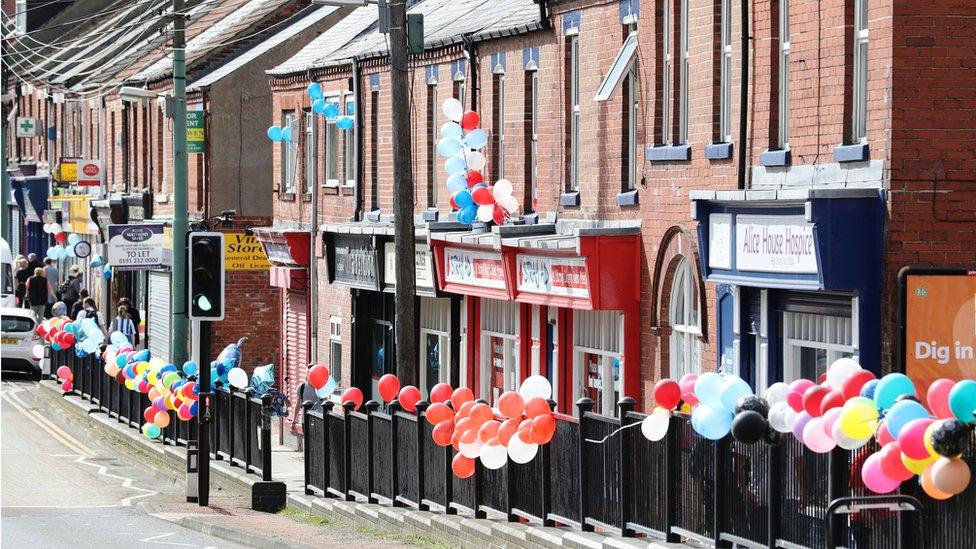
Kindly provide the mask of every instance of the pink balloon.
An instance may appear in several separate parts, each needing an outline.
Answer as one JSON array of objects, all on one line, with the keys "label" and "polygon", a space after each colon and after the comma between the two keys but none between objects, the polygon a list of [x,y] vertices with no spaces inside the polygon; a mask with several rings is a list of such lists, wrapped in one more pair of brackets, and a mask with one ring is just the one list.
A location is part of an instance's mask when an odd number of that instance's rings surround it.
[{"label": "pink balloon", "polygon": [[955,383],[949,379],[942,378],[935,381],[928,387],[926,398],[928,406],[932,413],[939,419],[946,419],[954,417],[952,411],[949,405],[949,394]]},{"label": "pink balloon", "polygon": [[[694,373],[688,373],[681,377],[678,383],[682,395],[694,392],[694,384],[698,377],[698,375]],[[683,396],[683,400],[687,401]]]},{"label": "pink balloon", "polygon": [[802,393],[806,391],[806,389],[816,384],[811,380],[802,378],[794,381],[789,384],[790,389],[799,392],[802,396]]},{"label": "pink balloon", "polygon": [[824,430],[824,417],[814,417],[807,422],[803,429],[803,443],[812,451],[816,453],[826,453],[832,450],[837,444],[828,433]]},{"label": "pink balloon", "polygon": [[881,468],[881,454],[877,452],[868,457],[864,462],[861,473],[862,480],[867,488],[876,493],[882,494],[889,493],[897,489],[901,482],[886,476]]},{"label": "pink balloon", "polygon": [[792,429],[793,434],[799,442],[804,443],[804,431],[807,424],[811,421],[812,417],[806,411],[802,411],[797,416],[793,424]]},{"label": "pink balloon", "polygon": [[930,455],[924,444],[924,434],[927,427],[936,420],[930,418],[920,418],[910,421],[902,427],[899,432],[897,440],[903,453],[911,459],[920,460],[928,458]]},{"label": "pink balloon", "polygon": [[823,423],[825,434],[826,432],[828,436],[832,436],[833,428],[834,424],[837,420],[841,414],[842,410],[841,408],[831,408],[824,414],[823,419]]},{"label": "pink balloon", "polygon": [[804,411],[803,400],[803,396],[802,392],[795,390],[790,389],[786,396],[786,401],[789,406],[796,412],[800,412]]},{"label": "pink balloon", "polygon": [[888,444],[894,440],[894,439],[890,433],[885,422],[881,421],[878,426],[876,433],[876,437],[877,441],[880,446],[884,446]]}]

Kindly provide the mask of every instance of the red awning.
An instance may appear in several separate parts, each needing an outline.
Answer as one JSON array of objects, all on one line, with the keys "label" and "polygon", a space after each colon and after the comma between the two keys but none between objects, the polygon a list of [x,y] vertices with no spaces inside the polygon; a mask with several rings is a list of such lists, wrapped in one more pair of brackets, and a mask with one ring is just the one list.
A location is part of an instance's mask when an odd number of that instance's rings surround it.
[{"label": "red awning", "polygon": [[275,264],[289,266],[308,267],[310,258],[311,232],[295,229],[283,229],[271,227],[253,228],[256,239],[262,244],[269,261]]}]

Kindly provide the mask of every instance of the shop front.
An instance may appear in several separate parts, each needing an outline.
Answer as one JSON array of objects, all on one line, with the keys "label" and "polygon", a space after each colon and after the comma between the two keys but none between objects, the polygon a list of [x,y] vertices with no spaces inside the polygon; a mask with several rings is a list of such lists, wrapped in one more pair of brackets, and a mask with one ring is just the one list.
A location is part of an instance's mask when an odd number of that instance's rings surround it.
[{"label": "shop front", "polygon": [[808,190],[692,193],[693,211],[697,224],[705,281],[717,285],[718,361],[726,370],[736,372],[760,390],[775,382],[800,378],[817,379],[836,358],[853,357],[865,368],[880,374],[881,330],[881,293],[885,215],[884,199],[876,189],[841,189],[828,192]]},{"label": "shop front", "polygon": [[11,246],[12,253],[26,256],[30,253],[35,253],[42,258],[53,241],[43,230],[43,215],[48,206],[51,180],[49,174],[29,175],[24,175],[19,171],[9,171],[11,191],[18,215],[11,215],[12,224],[16,217],[23,225],[17,225],[17,231],[11,231],[11,239],[15,241]]}]

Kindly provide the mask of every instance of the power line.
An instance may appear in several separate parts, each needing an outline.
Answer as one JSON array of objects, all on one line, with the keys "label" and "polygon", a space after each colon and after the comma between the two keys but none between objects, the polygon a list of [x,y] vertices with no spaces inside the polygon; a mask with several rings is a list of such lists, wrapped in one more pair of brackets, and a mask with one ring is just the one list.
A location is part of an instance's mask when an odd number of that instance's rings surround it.
[{"label": "power line", "polygon": [[4,41],[13,40],[58,28],[90,20],[114,13],[131,10],[142,4],[152,3],[157,0],[138,0],[135,4],[131,4],[123,7],[97,12],[88,16],[68,21],[47,26],[26,33],[14,34],[2,38]]}]

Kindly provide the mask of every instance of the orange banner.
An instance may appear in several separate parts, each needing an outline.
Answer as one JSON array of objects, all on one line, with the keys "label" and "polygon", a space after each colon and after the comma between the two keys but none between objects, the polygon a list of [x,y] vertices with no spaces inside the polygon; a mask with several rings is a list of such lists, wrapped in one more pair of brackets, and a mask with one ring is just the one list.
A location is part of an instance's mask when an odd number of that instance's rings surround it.
[{"label": "orange banner", "polygon": [[938,378],[963,379],[976,379],[976,292],[976,273],[968,275],[910,274],[906,277],[905,357],[906,373],[915,382],[918,395],[924,399],[929,384]]}]

